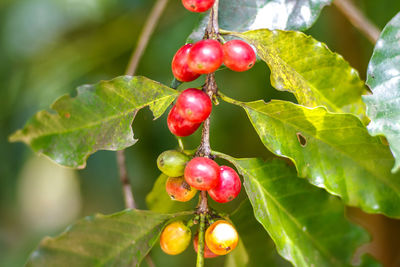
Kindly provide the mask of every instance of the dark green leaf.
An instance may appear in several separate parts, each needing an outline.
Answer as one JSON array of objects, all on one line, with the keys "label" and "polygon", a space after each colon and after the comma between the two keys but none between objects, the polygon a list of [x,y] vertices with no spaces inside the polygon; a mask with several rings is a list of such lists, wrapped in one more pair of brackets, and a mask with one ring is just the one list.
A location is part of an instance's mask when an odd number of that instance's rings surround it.
[{"label": "dark green leaf", "polygon": [[162,173],[158,178],[154,184],[152,191],[147,195],[146,199],[146,203],[149,209],[153,211],[164,213],[169,213],[181,211],[190,210],[194,208],[196,204],[197,198],[193,198],[190,202],[181,202],[172,200],[166,191],[165,185],[168,177]]},{"label": "dark green leaf", "polygon": [[309,107],[324,106],[330,111],[335,112],[349,112],[355,114],[363,119],[365,116],[365,106],[361,99],[361,95],[366,93],[366,89],[357,72],[339,55],[330,51],[327,46],[300,32],[284,31],[277,30],[273,31],[264,29],[262,30],[251,31],[241,34],[236,34],[255,46],[259,57],[268,64],[271,70],[271,83],[275,88],[279,90],[292,92],[296,96],[298,103]]},{"label": "dark green leaf", "polygon": [[390,145],[391,150],[396,160],[395,164],[392,170],[394,172],[400,170],[400,12],[387,25],[384,29],[376,45],[373,55],[369,64],[367,78],[367,83],[373,92],[373,96],[364,96],[363,99],[367,106],[367,114],[371,121],[367,128],[372,135],[384,135],[387,139]]},{"label": "dark green leaf", "polygon": [[350,266],[355,250],[362,244],[368,241],[368,235],[363,229],[348,222],[344,216],[344,206],[337,197],[331,196],[322,190],[314,187],[302,179],[297,178],[296,170],[288,166],[284,161],[278,160],[266,162],[259,159],[236,159],[226,158],[232,162],[243,176],[245,188],[255,212],[255,216],[268,232],[275,243],[280,254],[296,266]]},{"label": "dark green leaf", "polygon": [[274,243],[265,231],[260,223],[255,219],[253,209],[249,201],[245,200],[240,206],[230,217],[240,235],[240,244],[232,253],[228,254],[227,260],[225,266],[230,267],[253,266],[251,267],[274,266],[289,267],[291,265],[280,257],[276,251]]},{"label": "dark green leaf", "polygon": [[103,81],[97,84],[78,87],[78,97],[72,98],[67,95],[60,98],[50,107],[57,113],[42,111],[36,114],[23,129],[16,132],[10,138],[11,142],[22,141],[31,146],[34,151],[47,156],[59,164],[75,168],[84,168],[88,156],[99,150],[120,150],[133,145],[136,141],[133,135],[131,125],[137,111],[148,105],[156,118],[160,117],[175,98],[178,92],[157,82],[141,77],[122,76],[109,81]]},{"label": "dark green leaf", "polygon": [[346,204],[359,207],[367,212],[376,213],[382,213],[391,217],[400,217],[400,175],[394,175],[389,171],[394,161],[389,149],[381,143],[379,138],[370,136],[365,127],[358,118],[350,114],[334,114],[321,107],[312,109],[284,101],[275,100],[268,103],[261,101],[244,103],[224,98],[227,101],[236,103],[244,108],[262,141],[267,148],[277,155],[290,158],[296,165],[300,177],[307,178],[314,185],[325,188],[328,192],[341,197]]},{"label": "dark green leaf", "polygon": [[31,255],[26,266],[49,266],[66,267],[77,266],[82,267],[86,266],[90,267],[99,266],[139,266],[140,263],[157,241],[163,227],[170,220],[178,216],[187,215],[182,213],[169,215],[137,210],[128,210],[107,216],[103,215],[98,215],[81,220],[67,229],[64,233],[55,238],[48,238],[43,239],[38,248]]},{"label": "dark green leaf", "polygon": [[[219,7],[219,23],[221,28],[227,30],[240,32],[250,30],[254,30],[263,28],[287,30],[305,30],[310,27],[314,23],[323,7],[331,3],[333,0],[285,0],[281,1],[273,0],[238,0],[234,1],[230,0],[220,0]],[[208,18],[208,13],[202,15],[199,23],[190,36],[188,40],[195,41],[202,39]]]}]

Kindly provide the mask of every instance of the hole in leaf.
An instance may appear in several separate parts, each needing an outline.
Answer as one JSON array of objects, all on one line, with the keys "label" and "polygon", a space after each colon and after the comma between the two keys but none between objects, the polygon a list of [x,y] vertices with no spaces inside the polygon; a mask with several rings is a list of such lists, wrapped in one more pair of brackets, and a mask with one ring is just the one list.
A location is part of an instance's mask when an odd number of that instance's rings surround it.
[{"label": "hole in leaf", "polygon": [[299,132],[295,135],[297,135],[297,138],[301,146],[304,147],[307,145],[307,139]]}]

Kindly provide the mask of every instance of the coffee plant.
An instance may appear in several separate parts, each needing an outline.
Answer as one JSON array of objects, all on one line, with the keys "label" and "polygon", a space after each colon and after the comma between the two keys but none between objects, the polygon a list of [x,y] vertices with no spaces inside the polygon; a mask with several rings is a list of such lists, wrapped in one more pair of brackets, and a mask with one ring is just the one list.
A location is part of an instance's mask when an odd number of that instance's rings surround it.
[{"label": "coffee plant", "polygon": [[[178,141],[176,148],[167,147],[154,164],[162,172],[146,200],[150,210],[139,210],[128,204],[128,209],[112,215],[96,215],[78,221],[57,237],[44,239],[27,261],[27,266],[139,266],[146,256],[150,265],[149,253],[158,241],[165,254],[176,255],[190,248],[197,253],[196,266],[203,266],[206,258],[226,257],[224,266],[289,266],[289,262],[295,266],[379,266],[378,262],[368,255],[355,258],[355,251],[370,239],[368,233],[345,218],[345,205],[357,207],[368,213],[376,213],[400,219],[400,13],[392,19],[382,31],[369,64],[366,84],[361,79],[358,73],[339,55],[330,51],[328,46],[301,32],[313,25],[323,7],[330,4],[330,0],[255,1],[251,0],[182,0],[183,6],[190,12],[201,13],[199,23],[172,59],[171,69],[174,79],[170,86],[133,74],[132,69],[126,75],[92,85],[80,86],[76,97],[63,96],[54,102],[50,111],[39,111],[25,126],[10,137],[11,142],[21,141],[58,164],[71,168],[81,169],[85,167],[87,158],[98,150],[114,150],[124,159],[122,150],[135,144],[131,125],[138,110],[148,107],[157,120],[169,109],[166,125]],[[209,141],[213,108],[222,101],[244,110],[265,148],[275,155],[275,159],[265,161],[260,158],[238,158],[213,150]],[[265,62],[271,72],[271,84],[278,90],[290,92],[296,97],[297,103],[277,99],[267,102],[260,100],[245,102],[230,97],[216,77],[220,71],[247,71],[258,62]],[[242,190],[245,195],[240,204],[229,214],[218,209],[216,203],[227,203],[237,198]],[[200,129],[202,133],[198,148],[185,148],[183,137],[189,136]],[[205,84],[199,88],[179,89],[182,84],[197,79],[205,74]],[[195,208],[189,201],[196,197],[199,201]],[[245,137],[237,142],[247,142]]]}]

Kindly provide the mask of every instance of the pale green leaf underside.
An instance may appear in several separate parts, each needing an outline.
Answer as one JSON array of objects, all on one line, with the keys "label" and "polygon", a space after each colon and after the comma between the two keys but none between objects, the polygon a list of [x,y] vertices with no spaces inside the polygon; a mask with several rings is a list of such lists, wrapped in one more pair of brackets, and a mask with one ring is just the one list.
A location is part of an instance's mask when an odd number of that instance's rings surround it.
[{"label": "pale green leaf underside", "polygon": [[67,95],[58,99],[51,107],[54,112],[40,111],[29,121],[23,129],[16,132],[10,138],[11,142],[21,141],[29,145],[36,152],[45,155],[57,163],[68,167],[79,168],[85,167],[87,157],[99,150],[120,150],[133,145],[136,141],[133,135],[131,124],[137,111],[146,106],[150,106],[155,118],[161,116],[177,95],[177,91],[144,77],[138,77],[122,76],[109,81],[103,81],[97,84],[78,87],[78,96],[72,98]]},{"label": "pale green leaf underside", "polygon": [[344,206],[339,199],[326,193],[322,190],[314,187],[304,180],[297,177],[296,170],[290,167],[282,160],[277,160],[266,162],[259,159],[236,159],[227,157],[236,167],[243,176],[245,188],[254,209],[255,216],[268,232],[275,243],[280,254],[296,266],[350,266],[355,250],[362,244],[368,241],[368,234],[361,228],[352,224],[345,219],[344,212]]},{"label": "pale green leaf underside", "polygon": [[379,138],[370,136],[365,127],[358,118],[350,114],[336,114],[328,112],[325,108],[309,108],[284,101],[275,100],[268,103],[260,101],[241,103],[224,98],[229,102],[234,102],[245,109],[261,140],[268,149],[277,155],[291,158],[296,166],[300,177],[307,178],[314,185],[324,188],[330,193],[340,196],[346,204],[362,208],[365,212],[382,213],[391,217],[400,217],[400,175],[394,175],[389,171],[394,161],[389,149],[381,143]]},{"label": "pale green leaf underside", "polygon": [[369,64],[367,76],[367,83],[373,92],[373,95],[362,97],[367,106],[367,114],[371,121],[367,128],[372,135],[384,135],[387,139],[390,145],[391,150],[396,160],[395,164],[392,170],[394,172],[400,170],[400,12],[386,25],[375,47],[373,55]]},{"label": "pale green leaf underside", "polygon": [[348,112],[355,114],[362,119],[365,117],[365,106],[361,99],[361,95],[366,93],[366,89],[356,70],[354,69],[339,55],[330,51],[327,46],[300,32],[275,30],[273,31],[263,29],[261,30],[251,31],[236,35],[243,38],[256,47],[258,56],[267,63],[271,71],[271,83],[275,88],[279,90],[292,92],[296,97],[299,103],[308,107],[325,106],[329,111],[341,113]]},{"label": "pale green leaf underside", "polygon": [[[250,30],[260,29],[262,28],[288,30],[305,30],[310,27],[317,19],[323,7],[331,3],[331,0],[245,0],[220,0],[219,5],[219,25],[222,29],[240,32]],[[206,25],[207,25],[208,13],[202,15],[200,22],[193,31],[188,40],[195,41],[202,39]]]},{"label": "pale green leaf underside", "polygon": [[240,243],[236,249],[227,255],[227,258],[225,264],[226,267],[245,267],[249,266],[256,267],[268,266],[275,267],[288,267],[292,265],[280,257],[276,250],[274,243],[265,231],[260,223],[255,219],[253,209],[249,201],[245,200],[239,207],[230,217],[240,235]]},{"label": "pale green leaf underside", "polygon": [[102,215],[98,215],[81,220],[67,229],[64,233],[55,238],[44,238],[37,249],[31,255],[26,266],[30,267],[39,266],[69,267],[74,266],[85,267],[116,266],[120,267],[127,266],[138,266],[157,241],[161,231],[165,224],[171,219],[184,214],[159,214],[147,211],[131,210],[121,212],[108,216]]},{"label": "pale green leaf underside", "polygon": [[163,213],[171,213],[180,211],[191,210],[195,208],[197,199],[195,196],[191,201],[187,202],[181,202],[172,200],[166,191],[166,186],[165,188],[166,182],[168,177],[164,174],[161,174],[157,179],[153,186],[152,190],[150,192],[146,197],[146,203],[148,208],[153,211]]}]

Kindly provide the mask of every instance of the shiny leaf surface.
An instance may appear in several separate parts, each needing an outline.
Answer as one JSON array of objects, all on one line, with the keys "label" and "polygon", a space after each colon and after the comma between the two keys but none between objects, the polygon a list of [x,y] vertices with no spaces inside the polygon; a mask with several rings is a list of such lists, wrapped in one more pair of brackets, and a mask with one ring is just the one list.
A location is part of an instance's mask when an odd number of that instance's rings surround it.
[{"label": "shiny leaf surface", "polygon": [[367,76],[367,83],[373,92],[373,95],[362,97],[367,106],[367,116],[372,120],[368,127],[369,132],[373,135],[384,135],[387,139],[390,145],[391,150],[396,160],[395,164],[392,171],[398,171],[400,168],[400,12],[387,25],[384,29],[376,45],[373,55],[369,64]]},{"label": "shiny leaf surface", "polygon": [[109,81],[103,81],[97,84],[78,87],[78,96],[72,98],[68,95],[59,98],[51,107],[52,111],[40,111],[29,121],[23,129],[16,132],[10,137],[10,141],[21,141],[29,145],[35,152],[45,155],[57,163],[68,167],[79,168],[85,168],[87,156],[99,150],[120,150],[133,145],[136,141],[133,135],[131,125],[137,111],[148,105],[156,118],[160,117],[177,95],[177,91],[144,77],[138,77],[122,76]]},{"label": "shiny leaf surface", "polygon": [[[288,30],[305,30],[310,27],[316,20],[323,7],[331,3],[331,0],[262,0],[264,1],[256,0],[220,0],[219,7],[219,20],[220,28],[227,30],[242,32],[243,31],[260,29],[262,28]],[[188,40],[198,40],[202,39],[208,18],[208,13],[201,15],[199,25],[198,23]]]},{"label": "shiny leaf surface", "polygon": [[350,266],[355,250],[362,244],[368,241],[368,234],[363,230],[347,221],[344,216],[344,206],[339,199],[326,193],[322,190],[314,187],[304,180],[297,178],[296,170],[281,160],[265,162],[259,159],[240,159],[226,158],[232,162],[243,176],[245,188],[255,212],[255,216],[268,232],[275,243],[280,254],[296,266]]},{"label": "shiny leaf surface", "polygon": [[307,178],[314,185],[325,188],[330,193],[340,196],[346,204],[362,208],[365,212],[382,213],[391,217],[400,217],[400,176],[391,174],[390,169],[394,161],[389,149],[381,143],[379,138],[370,136],[365,127],[358,118],[350,114],[337,114],[328,112],[325,108],[307,108],[290,102],[275,100],[268,103],[258,101],[245,103],[223,98],[229,102],[235,103],[243,107],[248,115],[261,140],[268,149],[277,155],[290,158],[295,164],[300,177]]},{"label": "shiny leaf surface", "polygon": [[311,37],[300,32],[286,31],[272,31],[264,29],[262,30],[251,31],[241,34],[236,35],[243,38],[256,47],[258,56],[267,63],[271,71],[271,83],[276,89],[293,93],[300,104],[310,107],[325,106],[329,111],[336,112],[349,112],[355,114],[361,118],[365,118],[365,106],[361,99],[361,95],[366,93],[366,89],[356,70],[354,69],[339,55],[330,51],[325,44],[319,42]]},{"label": "shiny leaf surface", "polygon": [[67,229],[64,233],[55,238],[44,238],[37,249],[31,255],[26,266],[30,267],[37,266],[54,266],[63,267],[78,266],[82,267],[87,266],[139,266],[140,263],[157,241],[163,227],[169,220],[185,214],[179,214],[165,215],[147,211],[132,210],[128,210],[111,215],[98,215],[81,220]]}]

